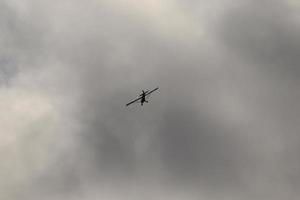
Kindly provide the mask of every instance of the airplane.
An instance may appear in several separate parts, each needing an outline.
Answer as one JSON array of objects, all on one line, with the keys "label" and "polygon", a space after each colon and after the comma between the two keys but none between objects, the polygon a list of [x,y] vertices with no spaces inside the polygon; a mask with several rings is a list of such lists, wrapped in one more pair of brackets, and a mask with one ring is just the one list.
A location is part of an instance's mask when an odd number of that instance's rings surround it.
[{"label": "airplane", "polygon": [[147,99],[146,101],[146,96],[150,95],[150,94],[159,89],[158,87],[154,89],[149,92],[147,90],[146,93],[143,89],[142,92],[143,93],[139,95],[139,96],[140,97],[126,104],[126,106],[128,106],[133,103],[140,101],[141,103],[141,105],[142,107],[145,102],[148,103]]}]

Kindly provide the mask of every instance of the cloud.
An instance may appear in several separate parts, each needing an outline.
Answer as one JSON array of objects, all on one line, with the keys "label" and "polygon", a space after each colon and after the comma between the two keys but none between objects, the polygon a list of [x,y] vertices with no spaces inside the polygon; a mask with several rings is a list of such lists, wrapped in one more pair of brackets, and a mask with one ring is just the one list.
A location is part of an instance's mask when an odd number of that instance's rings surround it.
[{"label": "cloud", "polygon": [[[40,2],[29,0],[24,3],[13,1],[2,3],[0,40],[6,45],[0,51],[0,57],[1,141],[1,160],[5,161],[1,168],[4,175],[0,184],[5,186],[1,194],[4,199],[138,199],[142,198],[157,199],[252,199],[279,199],[296,197],[299,183],[298,150],[299,98],[297,73],[298,55],[298,19],[290,4],[278,1],[246,2],[241,3],[235,0],[206,2],[202,1],[162,1],[142,2],[133,0],[103,1],[75,1],[63,0],[58,4],[51,1]],[[143,89],[150,89],[157,86],[161,88],[149,98],[150,103],[142,107],[136,105],[126,108],[125,104]]]},{"label": "cloud", "polygon": [[[249,59],[249,61],[255,64],[264,65],[262,68],[269,67],[265,70],[281,73],[298,74],[299,52],[299,29],[297,25],[296,15],[289,5],[284,2],[276,1],[263,1],[259,3],[247,2],[243,5],[234,8],[229,12],[225,16],[220,22],[218,28],[220,30],[218,33],[227,46],[242,56]],[[264,10],[268,6],[268,11]]]}]

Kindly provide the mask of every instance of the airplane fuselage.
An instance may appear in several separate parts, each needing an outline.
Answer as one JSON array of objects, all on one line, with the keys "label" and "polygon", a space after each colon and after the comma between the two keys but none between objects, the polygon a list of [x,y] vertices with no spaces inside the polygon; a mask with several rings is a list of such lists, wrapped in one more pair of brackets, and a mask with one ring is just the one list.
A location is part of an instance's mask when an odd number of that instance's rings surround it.
[{"label": "airplane fuselage", "polygon": [[145,98],[146,96],[146,94],[143,90],[143,93],[141,95],[141,104],[143,107],[143,103],[146,102],[147,102]]}]

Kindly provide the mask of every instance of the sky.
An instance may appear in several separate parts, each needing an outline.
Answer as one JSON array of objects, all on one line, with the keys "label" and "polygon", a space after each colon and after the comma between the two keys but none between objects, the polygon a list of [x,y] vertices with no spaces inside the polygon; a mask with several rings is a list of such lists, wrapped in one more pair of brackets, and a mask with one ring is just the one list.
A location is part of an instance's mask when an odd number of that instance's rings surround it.
[{"label": "sky", "polygon": [[[300,104],[300,0],[263,0],[259,1],[241,0],[163,0],[142,1],[138,0],[61,0],[56,2],[48,0],[0,0],[0,199],[7,200],[103,200],[222,200],[267,200],[298,199],[300,195]],[[149,90],[159,86],[159,90],[151,95],[149,102],[142,107],[137,103],[125,108],[127,103],[139,95],[142,90]]]}]

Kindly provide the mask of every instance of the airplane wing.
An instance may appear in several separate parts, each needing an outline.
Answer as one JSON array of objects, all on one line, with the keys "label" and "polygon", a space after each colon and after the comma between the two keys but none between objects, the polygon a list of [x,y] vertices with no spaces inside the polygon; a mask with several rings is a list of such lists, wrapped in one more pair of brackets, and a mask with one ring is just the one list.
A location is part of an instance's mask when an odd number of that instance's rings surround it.
[{"label": "airplane wing", "polygon": [[143,97],[140,97],[126,104],[126,106],[128,106],[133,103],[141,99]]},{"label": "airplane wing", "polygon": [[156,88],[151,91],[147,93],[146,92],[146,96],[159,89],[159,87]]}]

